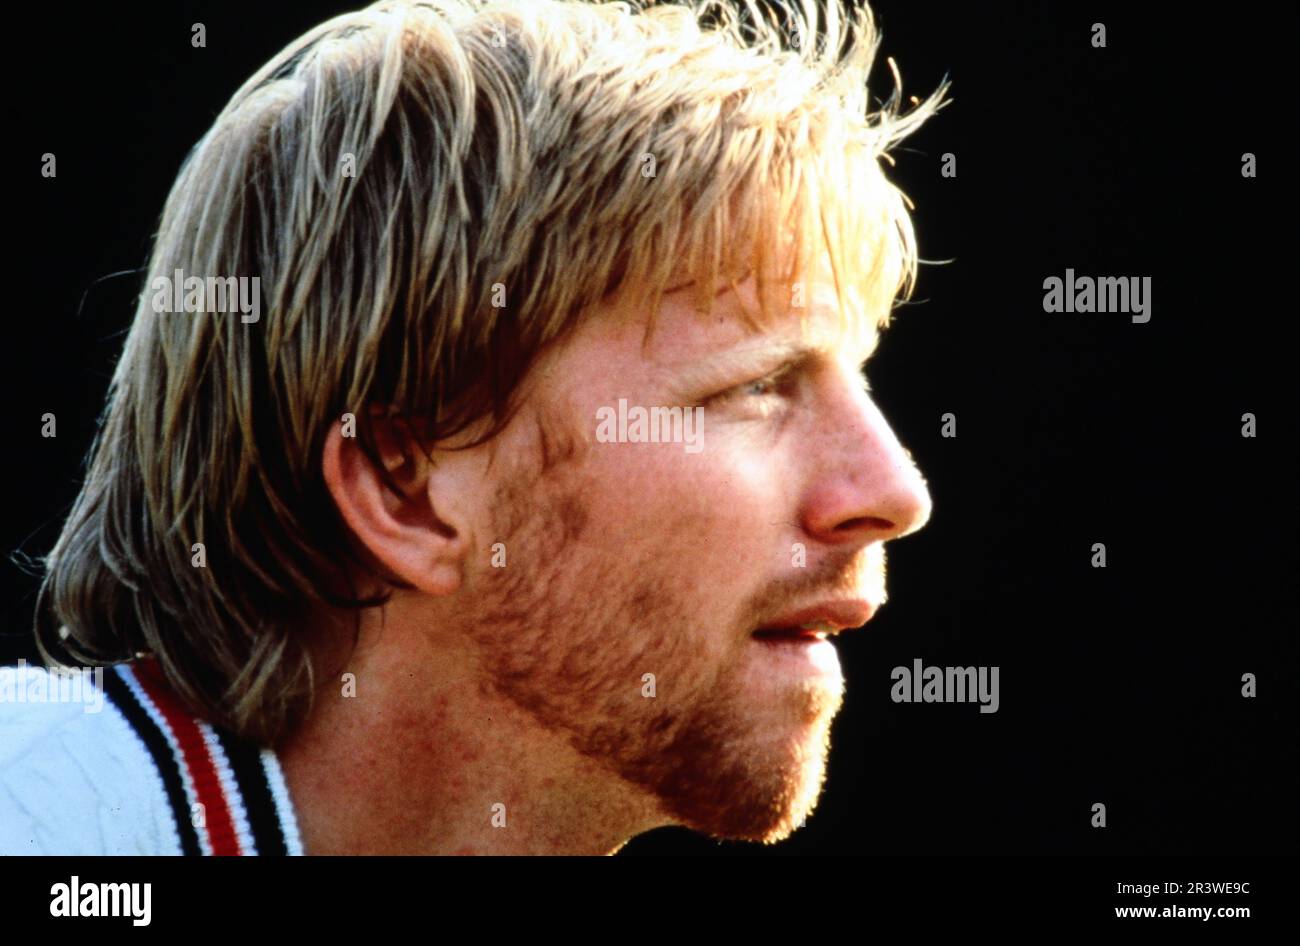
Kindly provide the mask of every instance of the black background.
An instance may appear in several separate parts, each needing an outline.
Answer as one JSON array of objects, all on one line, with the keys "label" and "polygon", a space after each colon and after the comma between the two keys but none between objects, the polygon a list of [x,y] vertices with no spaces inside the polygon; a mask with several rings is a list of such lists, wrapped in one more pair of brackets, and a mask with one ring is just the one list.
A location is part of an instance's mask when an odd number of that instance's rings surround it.
[{"label": "black background", "polygon": [[[1097,2],[949,4],[882,0],[873,5],[885,35],[872,93],[884,98],[892,85],[883,56],[897,59],[906,93],[924,96],[949,74],[954,102],[900,148],[893,177],[912,198],[922,258],[950,263],[923,266],[915,300],[900,310],[869,372],[878,401],[928,477],[935,506],[929,527],[891,547],[889,606],[840,646],[848,683],[823,802],[804,830],[775,848],[715,843],[681,830],[657,831],[629,843],[626,853],[1110,854],[1277,853],[1294,850],[1295,527],[1293,354],[1293,152],[1282,144],[1297,115],[1285,83],[1291,22],[1279,6],[1235,4],[1211,18]],[[240,83],[288,41],[351,3],[186,2],[67,10],[53,3],[9,10],[15,120],[7,150],[10,306],[4,332],[8,485],[3,522],[3,601],[2,657],[34,656],[28,641],[36,579],[19,565],[49,549],[76,490],[108,380],[144,274],[108,275],[144,266],[161,206],[182,159]],[[972,705],[891,703],[889,670],[917,658],[929,664],[1000,666],[1001,710],[984,716]],[[1147,325],[1122,314],[1044,314],[1042,281],[1069,268],[1081,275],[1152,276],[1153,312]],[[39,176],[42,153],[57,154],[58,178]],[[1241,177],[1242,153],[1258,155],[1259,178]],[[40,437],[42,413],[58,416],[58,438]],[[1258,438],[1240,436],[1242,413],[1258,416]],[[207,25],[207,49],[190,47],[193,22]],[[942,153],[957,155],[957,178],[939,176]],[[1089,826],[1093,803],[1107,804],[1107,828]],[[956,414],[958,437],[940,437],[942,413]],[[1106,543],[1107,568],[1091,568],[1092,543]],[[1257,674],[1258,698],[1240,696],[1244,672]],[[1106,24],[1107,49],[1091,47],[1092,23]]]}]

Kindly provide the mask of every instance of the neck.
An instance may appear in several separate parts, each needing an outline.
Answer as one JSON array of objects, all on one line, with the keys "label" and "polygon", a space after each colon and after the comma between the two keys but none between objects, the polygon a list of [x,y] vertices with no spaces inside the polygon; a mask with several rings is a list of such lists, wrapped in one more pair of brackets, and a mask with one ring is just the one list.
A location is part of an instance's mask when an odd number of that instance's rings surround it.
[{"label": "neck", "polygon": [[379,611],[363,612],[361,636],[356,651],[319,662],[327,671],[307,719],[276,747],[297,814],[306,854],[611,854],[633,835],[662,824],[655,806],[620,779],[572,749],[563,734],[543,729],[530,715],[482,683],[473,653],[439,643],[464,635],[430,633],[428,621],[406,620],[396,599]]}]

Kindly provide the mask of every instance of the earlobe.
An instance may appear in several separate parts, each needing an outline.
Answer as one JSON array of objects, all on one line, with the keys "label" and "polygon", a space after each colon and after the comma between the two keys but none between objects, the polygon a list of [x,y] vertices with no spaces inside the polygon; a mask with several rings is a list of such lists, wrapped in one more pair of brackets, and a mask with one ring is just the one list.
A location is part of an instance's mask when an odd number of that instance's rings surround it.
[{"label": "earlobe", "polygon": [[322,454],[322,471],[325,484],[346,525],[364,549],[383,567],[418,590],[431,595],[453,594],[461,585],[468,539],[466,526],[449,514],[456,501],[449,498],[442,516],[435,510],[430,479],[432,467],[424,453],[407,435],[385,419],[373,417],[369,421],[378,425],[375,440],[383,467],[402,490],[400,494],[391,489],[356,437],[346,436],[336,424],[327,435]]}]

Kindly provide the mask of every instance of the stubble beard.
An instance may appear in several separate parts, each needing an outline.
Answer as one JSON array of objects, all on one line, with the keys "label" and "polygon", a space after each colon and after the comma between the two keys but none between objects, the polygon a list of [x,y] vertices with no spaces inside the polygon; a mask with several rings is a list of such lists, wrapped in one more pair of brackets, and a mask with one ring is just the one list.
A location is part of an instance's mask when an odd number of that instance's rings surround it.
[{"label": "stubble beard", "polygon": [[[508,566],[484,572],[481,615],[472,622],[486,672],[483,686],[523,709],[545,730],[562,735],[578,753],[657,802],[666,824],[677,824],[719,839],[774,842],[790,835],[815,807],[825,776],[831,723],[842,702],[842,692],[811,683],[781,693],[781,706],[755,707],[756,694],[746,691],[739,661],[720,661],[708,648],[704,630],[692,633],[702,617],[655,569],[668,558],[663,549],[613,549],[599,544],[599,524],[592,522],[580,486],[535,476],[511,478],[499,489],[494,507],[494,539],[505,544]],[[755,722],[775,715],[783,721],[778,733]]]}]

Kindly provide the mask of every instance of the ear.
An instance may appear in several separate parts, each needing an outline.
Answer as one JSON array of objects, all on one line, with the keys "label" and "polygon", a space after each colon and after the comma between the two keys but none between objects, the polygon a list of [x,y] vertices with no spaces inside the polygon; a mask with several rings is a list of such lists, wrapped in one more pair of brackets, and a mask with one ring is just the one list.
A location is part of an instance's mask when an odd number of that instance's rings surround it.
[{"label": "ear", "polygon": [[[343,424],[333,425],[325,441],[321,467],[327,488],[348,527],[379,564],[420,591],[430,595],[450,595],[460,588],[463,581],[467,550],[471,547],[468,513],[473,497],[455,495],[456,475],[441,476],[400,420],[392,420],[377,410],[360,422],[372,424],[380,458],[402,493],[395,495],[354,436],[343,436]],[[453,466],[469,459],[449,454],[448,461]]]}]

